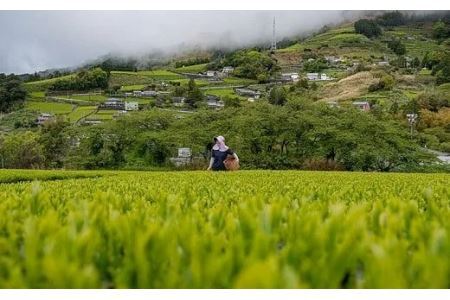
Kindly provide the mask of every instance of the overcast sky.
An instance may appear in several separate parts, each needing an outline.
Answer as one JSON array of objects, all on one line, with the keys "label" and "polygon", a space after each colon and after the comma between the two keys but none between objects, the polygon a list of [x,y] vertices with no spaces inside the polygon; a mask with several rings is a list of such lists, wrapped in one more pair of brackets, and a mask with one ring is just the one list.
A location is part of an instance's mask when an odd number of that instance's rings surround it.
[{"label": "overcast sky", "polygon": [[234,47],[261,41],[270,42],[272,31],[272,21],[275,16],[278,39],[317,29],[326,24],[339,22],[358,14],[358,12],[328,11],[0,11],[0,73],[20,73],[40,71],[50,68],[73,67],[107,54],[137,55],[150,52],[156,49],[167,51],[181,50],[188,46],[221,46]]}]

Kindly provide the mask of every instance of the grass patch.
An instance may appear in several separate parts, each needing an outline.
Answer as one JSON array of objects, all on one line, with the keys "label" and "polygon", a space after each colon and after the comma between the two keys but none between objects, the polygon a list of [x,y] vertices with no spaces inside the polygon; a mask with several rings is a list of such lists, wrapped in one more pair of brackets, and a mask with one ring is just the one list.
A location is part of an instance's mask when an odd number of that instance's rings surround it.
[{"label": "grass patch", "polygon": [[84,117],[85,117],[95,111],[98,108],[95,106],[80,106],[75,109],[75,110],[71,112],[67,115],[68,121],[72,122],[76,122]]},{"label": "grass patch", "polygon": [[57,115],[67,114],[71,112],[73,107],[73,105],[64,103],[48,102],[28,101],[26,101],[25,106],[26,109],[29,110],[37,111],[45,113],[51,113]]},{"label": "grass patch", "polygon": [[24,86],[28,92],[32,92],[45,91],[54,83],[58,80],[63,79],[67,79],[71,78],[75,76],[74,74],[71,74],[67,75],[55,78],[41,80],[37,81],[29,82],[24,83]]},{"label": "grass patch", "polygon": [[120,90],[120,91],[125,92],[130,92],[138,90],[142,90],[145,89],[146,85],[142,84],[138,84],[134,85],[126,85],[121,87]]},{"label": "grass patch", "polygon": [[207,63],[203,63],[205,64],[201,64],[186,66],[174,69],[178,72],[187,73],[199,73],[203,72],[207,70]]}]

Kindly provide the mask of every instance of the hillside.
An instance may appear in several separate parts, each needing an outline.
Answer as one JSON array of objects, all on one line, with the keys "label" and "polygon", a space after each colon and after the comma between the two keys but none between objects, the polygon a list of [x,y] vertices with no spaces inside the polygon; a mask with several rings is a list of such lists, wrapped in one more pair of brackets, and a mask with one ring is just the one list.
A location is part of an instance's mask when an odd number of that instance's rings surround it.
[{"label": "hillside", "polygon": [[[326,28],[304,39],[290,42],[288,46],[272,51],[256,47],[222,52],[213,51],[175,57],[162,66],[141,70],[132,65],[114,69],[114,62],[109,59],[106,70],[97,67],[60,77],[24,83],[28,95],[23,108],[0,118],[0,127],[5,132],[28,130],[39,132],[40,127],[32,125],[40,114],[50,114],[44,118],[65,120],[78,131],[91,130],[78,125],[100,125],[102,129],[117,126],[116,122],[128,122],[134,126],[149,126],[137,124],[141,118],[157,115],[174,117],[177,122],[168,121],[162,131],[150,134],[161,134],[165,130],[183,132],[185,127],[193,130],[184,133],[194,136],[198,143],[187,142],[200,155],[206,141],[205,131],[208,124],[202,124],[206,119],[220,127],[220,115],[229,115],[230,121],[242,127],[226,126],[228,133],[235,129],[243,137],[248,135],[242,131],[259,123],[256,134],[263,136],[262,140],[256,139],[242,150],[265,157],[252,166],[274,168],[268,157],[279,155],[276,167],[306,168],[307,159],[325,159],[334,161],[338,151],[322,140],[324,149],[318,152],[300,149],[299,143],[319,143],[318,137],[305,134],[324,134],[319,130],[328,130],[326,138],[334,137],[337,144],[341,138],[348,137],[344,119],[354,117],[379,125],[383,134],[392,128],[397,137],[414,138],[414,146],[450,153],[450,129],[445,122],[432,120],[448,120],[450,87],[450,37],[437,37],[434,29],[439,20],[411,21],[399,25],[389,26],[375,25],[380,27],[380,34],[371,37],[357,29],[356,23],[347,23],[334,28]],[[155,143],[164,143],[164,149],[152,149],[144,151],[163,151],[150,159],[150,164],[162,164],[157,157],[166,163],[169,153],[183,144],[172,140],[171,132],[163,137],[155,137]],[[271,118],[279,118],[277,122],[291,123],[281,117],[297,118],[306,111],[312,113],[318,120],[306,119],[290,128],[272,128]],[[377,158],[371,157],[367,166],[354,158],[348,159],[362,168],[383,170],[392,169],[391,163],[387,167],[375,162]],[[411,130],[406,114],[418,114]],[[288,134],[310,124],[296,139]],[[391,147],[401,147],[407,141],[395,142],[383,140]],[[340,158],[340,164],[336,168],[355,169],[350,165],[345,165],[346,158]],[[365,133],[358,132],[352,139],[363,138]],[[295,147],[297,152],[289,152],[287,147]],[[325,113],[321,112],[324,106],[330,109]],[[335,124],[329,129],[323,124]]]}]

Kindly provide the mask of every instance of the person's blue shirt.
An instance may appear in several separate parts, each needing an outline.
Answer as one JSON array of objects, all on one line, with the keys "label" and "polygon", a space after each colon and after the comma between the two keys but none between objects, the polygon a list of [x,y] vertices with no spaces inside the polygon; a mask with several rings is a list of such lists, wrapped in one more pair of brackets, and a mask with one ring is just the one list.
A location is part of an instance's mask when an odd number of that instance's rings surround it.
[{"label": "person's blue shirt", "polygon": [[214,160],[212,167],[213,170],[216,171],[222,170],[226,170],[224,163],[224,161],[227,157],[228,155],[232,155],[235,153],[230,149],[225,150],[227,151],[213,150],[212,151],[212,157]]}]

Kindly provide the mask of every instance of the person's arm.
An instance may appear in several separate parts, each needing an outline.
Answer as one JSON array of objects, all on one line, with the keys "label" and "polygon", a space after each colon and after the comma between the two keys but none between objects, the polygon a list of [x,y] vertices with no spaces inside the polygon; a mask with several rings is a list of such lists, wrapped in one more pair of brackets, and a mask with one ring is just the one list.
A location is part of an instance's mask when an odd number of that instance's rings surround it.
[{"label": "person's arm", "polygon": [[207,170],[211,170],[214,162],[214,158],[212,157],[211,157],[209,165],[207,169]]},{"label": "person's arm", "polygon": [[239,158],[235,152],[234,151],[233,155],[236,161],[239,162]]}]

